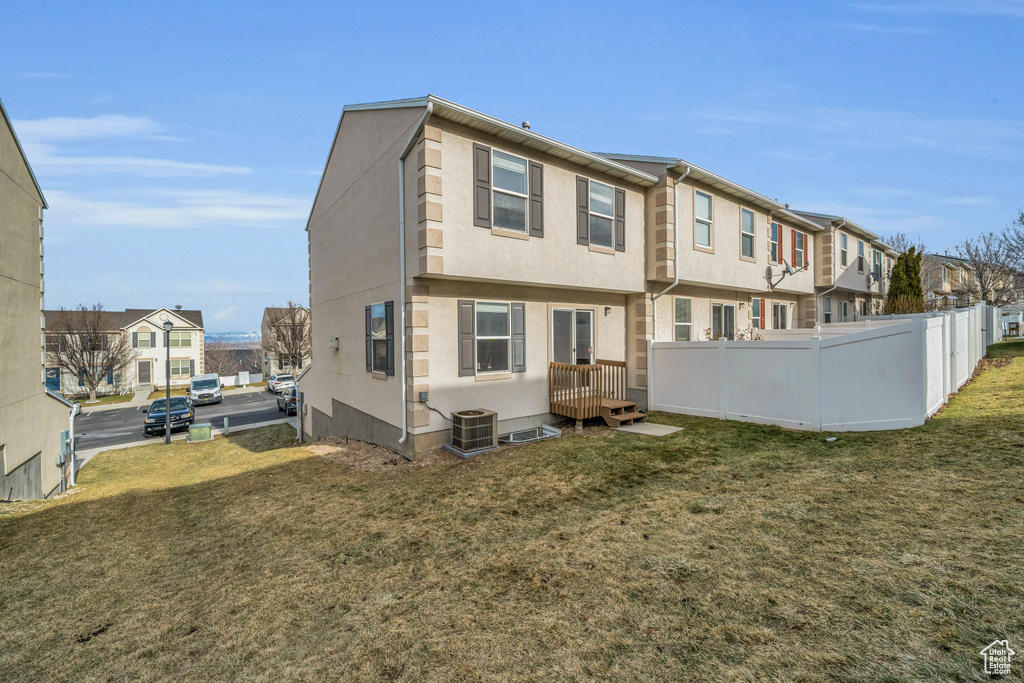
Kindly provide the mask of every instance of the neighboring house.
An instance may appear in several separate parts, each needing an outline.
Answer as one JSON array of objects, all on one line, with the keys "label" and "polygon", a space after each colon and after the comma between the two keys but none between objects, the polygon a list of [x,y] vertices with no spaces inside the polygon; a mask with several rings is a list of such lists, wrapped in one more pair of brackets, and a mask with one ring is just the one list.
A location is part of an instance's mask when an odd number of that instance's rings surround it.
[{"label": "neighboring house", "polygon": [[921,264],[921,272],[922,288],[926,305],[930,310],[970,306],[982,299],[969,264],[965,259],[953,256],[927,253],[922,255]]},{"label": "neighboring house", "polygon": [[[99,394],[113,394],[166,387],[167,374],[166,365],[167,354],[164,323],[169,320],[173,326],[170,335],[171,386],[186,386],[192,376],[204,373],[203,353],[204,341],[202,311],[161,308],[157,309],[128,309],[124,311],[103,311],[97,314],[103,316],[103,327],[111,334],[124,334],[131,337],[133,349],[137,354],[123,377],[111,371],[99,387]],[[47,372],[49,388],[70,397],[86,393],[79,379],[68,372],[60,373],[49,356]],[[48,345],[59,343],[57,324],[59,311],[45,311],[47,340]]]},{"label": "neighboring house", "polygon": [[[613,385],[618,404],[646,405],[648,343],[653,340],[689,340],[756,335],[759,329],[815,325],[820,290],[823,235],[835,231],[829,219],[817,220],[681,159],[592,154],[443,99],[431,97],[348,107],[344,109],[307,225],[310,264],[311,366],[299,382],[305,399],[304,433],[314,438],[342,434],[378,443],[412,456],[445,442],[450,424],[441,414],[477,407],[497,411],[499,432],[534,426],[563,417],[588,417],[570,392],[592,393]],[[870,301],[871,288],[865,283],[863,299]]]},{"label": "neighboring house", "polygon": [[309,312],[307,308],[299,306],[295,308],[279,307],[266,307],[261,326],[263,357],[263,366],[262,371],[265,378],[278,373],[297,373],[310,364],[308,342]]},{"label": "neighboring house", "polygon": [[815,250],[822,264],[815,274],[816,303],[821,303],[816,319],[822,323],[847,322],[855,320],[857,316],[876,315],[882,312],[892,269],[899,254],[876,235],[849,219],[840,216],[802,211],[795,212],[822,227],[822,231],[816,234]]},{"label": "neighboring house", "polygon": [[44,498],[62,490],[72,481],[73,455],[71,434],[72,404],[46,390],[43,356],[42,318],[43,298],[43,212],[47,204],[6,113],[0,101],[0,265],[0,298],[4,314],[0,318],[0,427],[0,500]]}]

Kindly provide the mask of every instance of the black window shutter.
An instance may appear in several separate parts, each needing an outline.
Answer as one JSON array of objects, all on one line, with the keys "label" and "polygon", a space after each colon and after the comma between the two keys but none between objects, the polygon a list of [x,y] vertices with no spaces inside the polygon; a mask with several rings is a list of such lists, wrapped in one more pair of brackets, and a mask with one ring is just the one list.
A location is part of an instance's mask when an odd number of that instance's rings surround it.
[{"label": "black window shutter", "polygon": [[138,348],[138,333],[137,331],[132,333],[132,344],[133,348]]},{"label": "black window shutter", "polygon": [[578,175],[576,179],[577,193],[577,243],[583,245],[589,245],[589,183],[587,179]]},{"label": "black window shutter", "polygon": [[474,225],[488,228],[492,227],[491,208],[491,148],[475,143],[474,145]]},{"label": "black window shutter", "polygon": [[625,191],[617,188],[615,191],[614,212],[614,227],[615,251],[625,251]]},{"label": "black window shutter", "polygon": [[393,301],[386,301],[385,307],[386,345],[386,356],[385,373],[390,376],[394,376],[395,372],[394,355],[394,305]]},{"label": "black window shutter", "polygon": [[474,329],[475,305],[473,300],[458,300],[458,344],[459,376],[475,376],[475,359],[474,346],[475,342]]},{"label": "black window shutter", "polygon": [[371,306],[367,305],[365,308],[365,351],[366,371],[369,372],[372,370],[372,354],[371,331]]},{"label": "black window shutter", "polygon": [[530,236],[537,237],[543,237],[544,233],[543,218],[543,165],[537,162],[529,161],[529,194],[530,198],[529,231]]},{"label": "black window shutter", "polygon": [[195,361],[194,359],[190,359],[190,364],[189,368],[190,376],[194,376],[195,374]]},{"label": "black window shutter", "polygon": [[512,372],[525,372],[526,368],[525,355],[525,303],[519,303],[513,302],[511,305],[511,321],[512,359],[511,364],[512,368]]}]

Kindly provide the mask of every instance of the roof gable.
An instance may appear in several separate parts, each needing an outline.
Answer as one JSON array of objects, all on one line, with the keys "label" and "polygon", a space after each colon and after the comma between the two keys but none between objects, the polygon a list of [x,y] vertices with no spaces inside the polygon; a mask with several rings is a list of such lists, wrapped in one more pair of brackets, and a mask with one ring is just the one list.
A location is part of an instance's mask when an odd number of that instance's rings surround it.
[{"label": "roof gable", "polygon": [[44,195],[13,126],[9,118],[1,100],[0,101],[0,116],[10,132],[13,142],[18,154],[23,162],[28,175],[41,203],[43,208],[49,208]]}]

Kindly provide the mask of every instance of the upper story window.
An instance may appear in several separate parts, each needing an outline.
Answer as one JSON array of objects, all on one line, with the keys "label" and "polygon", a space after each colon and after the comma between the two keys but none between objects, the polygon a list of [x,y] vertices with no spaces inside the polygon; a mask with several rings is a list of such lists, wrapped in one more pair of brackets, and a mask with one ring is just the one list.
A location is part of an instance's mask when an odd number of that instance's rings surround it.
[{"label": "upper story window", "polygon": [[781,244],[782,228],[778,223],[771,223],[769,240],[770,246],[770,257],[772,262],[777,263],[781,263],[782,255],[782,248]]},{"label": "upper story window", "polygon": [[692,341],[692,319],[691,298],[675,297],[675,310],[674,337],[675,341]]},{"label": "upper story window", "polygon": [[754,212],[747,209],[741,208],[741,256],[750,259],[755,259],[755,216]]},{"label": "upper story window", "polygon": [[191,347],[191,332],[185,331],[171,331],[170,334],[169,345],[172,347]]},{"label": "upper story window", "polygon": [[494,149],[492,153],[493,177],[493,227],[521,232],[527,232],[527,211],[528,193],[527,160]]},{"label": "upper story window", "polygon": [[847,235],[844,233],[840,233],[840,259],[842,267],[847,267],[848,263],[848,244]]},{"label": "upper story window", "polygon": [[882,253],[876,250],[873,250],[873,274],[879,281],[882,277]]},{"label": "upper story window", "polygon": [[532,237],[543,237],[543,166],[539,163],[479,144],[473,144],[474,192],[474,225],[489,228],[528,234]]},{"label": "upper story window", "polygon": [[613,248],[614,195],[614,187],[595,181],[590,179],[589,186],[588,204],[589,210],[589,240],[590,244],[611,249]]},{"label": "upper story window", "polygon": [[710,249],[712,248],[713,233],[713,200],[711,195],[695,189],[695,234],[694,238],[695,244],[699,247]]},{"label": "upper story window", "polygon": [[794,230],[792,234],[793,236],[793,268],[802,268],[810,263],[807,257],[807,237],[804,233]]},{"label": "upper story window", "polygon": [[151,348],[156,346],[155,339],[155,333],[151,332],[138,332],[134,335],[137,337],[137,342],[136,346],[139,348]]},{"label": "upper story window", "polygon": [[865,267],[865,246],[864,241],[858,240],[858,272],[863,274]]}]

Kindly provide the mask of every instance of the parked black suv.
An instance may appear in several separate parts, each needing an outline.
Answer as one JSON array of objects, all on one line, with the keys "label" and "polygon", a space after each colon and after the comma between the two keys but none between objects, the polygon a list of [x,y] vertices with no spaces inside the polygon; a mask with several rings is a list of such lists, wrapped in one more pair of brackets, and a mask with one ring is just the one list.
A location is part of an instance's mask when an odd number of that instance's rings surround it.
[{"label": "parked black suv", "polygon": [[[171,432],[182,427],[187,428],[194,422],[194,411],[191,402],[185,397],[171,397]],[[166,422],[166,399],[161,398],[154,401],[147,412],[144,427],[144,436],[150,436],[157,432],[163,434]]]}]

